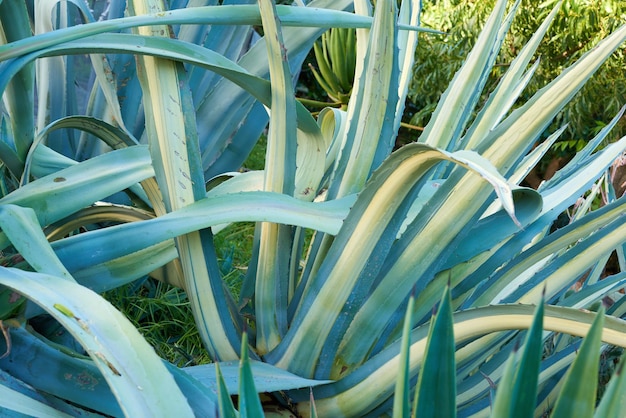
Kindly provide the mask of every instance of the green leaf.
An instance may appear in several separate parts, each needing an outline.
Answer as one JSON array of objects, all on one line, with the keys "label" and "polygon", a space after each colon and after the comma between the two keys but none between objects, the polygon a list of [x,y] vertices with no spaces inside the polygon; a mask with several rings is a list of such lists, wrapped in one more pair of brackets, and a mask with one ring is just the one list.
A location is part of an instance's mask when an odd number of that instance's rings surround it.
[{"label": "green leaf", "polygon": [[525,69],[535,53],[541,40],[545,35],[560,8],[561,2],[557,2],[553,9],[510,65],[507,71],[500,80],[497,87],[490,95],[488,100],[479,113],[463,139],[465,149],[474,149],[491,129],[499,123],[513,105],[533,75],[539,63],[539,59],[524,75]]},{"label": "green leaf", "polygon": [[182,287],[182,283],[173,280],[168,274],[168,270],[161,272],[154,271],[179,257],[173,239],[155,245],[149,246],[136,252],[104,262],[72,270],[72,274],[77,282],[99,293],[114,289],[149,275],[172,285]]},{"label": "green leaf", "polygon": [[[271,117],[268,131],[264,191],[281,193],[289,196],[295,194],[296,152],[296,114],[294,92],[280,25],[276,13],[275,6],[270,0],[259,2],[268,53],[272,98],[271,110],[282,117]],[[287,293],[283,290],[288,287],[290,257],[283,256],[291,251],[292,228],[279,224],[261,223],[260,228],[260,240],[264,243],[259,248],[256,279],[255,295],[257,336],[257,349],[260,354],[265,354],[277,345],[286,329],[286,319]]]},{"label": "green leaf", "polygon": [[208,387],[192,377],[183,370],[163,360],[163,363],[173,376],[176,383],[186,398],[194,412],[195,416],[212,416],[217,409],[218,399],[215,392]]},{"label": "green leaf", "polygon": [[419,376],[417,385],[415,403],[415,417],[456,417],[456,377],[455,344],[450,293],[450,289],[446,288],[436,314],[431,322],[426,349]]},{"label": "green leaf", "polygon": [[409,418],[411,415],[411,410],[410,397],[411,389],[409,384],[410,380],[410,361],[409,357],[410,343],[409,337],[411,329],[411,313],[414,307],[415,297],[411,295],[408,302],[403,325],[402,339],[399,366],[398,374],[395,385],[393,411],[393,418]]},{"label": "green leaf", "polygon": [[254,381],[248,353],[248,340],[246,332],[244,332],[242,338],[242,348],[240,357],[241,357],[239,369],[240,373],[239,384],[239,412],[242,418],[254,418],[263,416],[264,414],[260,399]]},{"label": "green leaf", "polygon": [[[256,5],[229,5],[227,6],[212,6],[185,8],[103,21],[56,31],[34,38],[25,39],[20,42],[15,42],[9,46],[0,46],[0,61],[26,54],[61,42],[65,42],[96,34],[150,25],[200,24],[205,25],[262,25],[259,9]],[[281,6],[276,7],[283,26],[305,26],[332,27],[339,26],[368,28],[371,22],[371,18],[334,10]]]},{"label": "green leaf", "polygon": [[[204,183],[195,116],[182,63],[161,57],[139,56],[137,62],[143,96],[143,102],[146,121],[146,131],[156,178],[167,211],[171,212],[189,205],[205,196]],[[237,316],[229,302],[230,295],[223,286],[212,245],[210,231],[193,231],[175,238],[184,279],[184,286],[189,297],[203,343],[213,358],[226,360],[237,359],[236,347],[239,343],[239,333],[237,329]],[[135,0],[129,3],[129,14],[140,15],[162,10],[162,2],[149,0]],[[134,30],[150,39],[166,38],[170,30],[166,25],[147,27],[140,27]]]},{"label": "green leaf", "polygon": [[[507,295],[513,300],[539,301],[543,290],[543,283],[546,278],[551,276],[555,282],[549,283],[546,295],[553,295],[564,290],[557,283],[570,283],[590,266],[598,256],[602,256],[609,251],[608,247],[614,248],[616,242],[620,242],[619,232],[613,235],[614,228],[620,228],[622,224],[618,219],[623,212],[623,202],[615,201],[589,214],[580,220],[550,235],[524,253],[519,255],[496,273],[476,293],[476,297],[471,299],[471,305],[480,306],[499,301]],[[553,266],[568,264],[567,269],[551,268],[543,268],[550,260]],[[579,241],[579,245],[575,245],[559,258],[554,259],[555,255]],[[510,259],[510,253],[507,248],[503,247],[504,254]],[[586,252],[591,258],[581,256]],[[533,276],[540,269],[542,274]],[[610,237],[605,240],[599,237]],[[612,244],[609,240],[614,240]]]},{"label": "green leaf", "polygon": [[[572,197],[578,197],[590,188],[592,184],[600,178],[604,173],[619,156],[622,151],[626,146],[626,138],[622,138],[607,146],[581,162],[578,158],[562,169],[563,173],[559,170],[555,175],[554,180],[549,181],[539,189],[544,199],[544,212],[551,210],[558,211],[565,208],[563,203],[567,204],[572,201]],[[603,140],[607,132],[603,131],[595,139],[588,144],[593,146],[596,139]],[[584,151],[590,153],[594,149],[590,147]],[[619,118],[613,120],[613,124],[617,122]]]},{"label": "green leaf", "polygon": [[27,416],[40,416],[66,418],[72,417],[70,415],[62,412],[40,401],[33,399],[32,397],[7,387],[7,386],[0,384],[0,407],[5,415],[10,417],[10,412],[24,414]]},{"label": "green leaf", "polygon": [[63,278],[70,281],[74,281],[71,275],[56,256],[43,233],[33,210],[14,205],[5,204],[0,206],[0,226],[2,230],[8,237],[12,244],[21,255],[29,264],[36,271],[53,275]]},{"label": "green leaf", "polygon": [[598,357],[600,353],[604,319],[604,309],[601,307],[579,351],[577,356],[566,375],[564,383],[551,415],[557,417],[587,418],[593,416],[596,399],[597,379],[599,364]]},{"label": "green leaf", "polygon": [[338,92],[342,92],[337,77],[331,68],[331,63],[329,60],[327,42],[329,32],[325,32],[322,36],[321,47],[319,42],[315,42],[313,46],[317,64],[319,68],[319,72],[312,66],[310,67],[318,83],[319,83],[329,96],[336,95]]},{"label": "green leaf", "polygon": [[507,368],[498,384],[498,388],[492,414],[493,417],[504,416],[519,418],[533,417],[535,413],[536,397],[542,351],[542,340],[544,303],[538,305],[534,317],[532,325],[526,337],[522,353],[513,353],[507,364]]},{"label": "green leaf", "polygon": [[[148,247],[186,233],[233,221],[264,221],[291,224],[319,230],[330,233],[337,233],[349,208],[353,204],[355,196],[338,201],[320,203],[304,202],[294,198],[269,192],[247,192],[243,193],[227,194],[204,199],[186,207],[157,218],[110,227],[105,230],[96,230],[72,236],[51,244],[66,267],[71,271],[114,259]],[[120,245],[108,246],[103,250],[103,245],[112,240]],[[85,258],[76,257],[76,254],[84,254]]]},{"label": "green leaf", "polygon": [[[55,31],[36,38],[32,37],[10,45],[0,47],[0,61],[26,54],[52,45],[106,32],[117,31],[141,26],[160,25],[196,24],[205,25],[262,25],[259,9],[256,5],[229,5],[227,6],[210,6],[185,8],[117,19],[112,19]],[[281,20],[281,25],[300,27],[305,26],[325,28],[338,27],[369,28],[371,24],[371,17],[358,15],[352,13],[322,8],[293,7],[280,5],[277,8],[277,13]],[[401,28],[434,33],[441,33],[439,31],[426,28],[409,27],[405,25]]]},{"label": "green leaf", "polygon": [[64,279],[49,275],[4,268],[0,268],[0,283],[21,293],[44,309],[65,327],[85,349],[105,378],[123,411],[130,416],[153,416],[163,414],[174,416],[193,416],[193,412],[170,374],[152,348],[123,315],[98,295],[83,287]]},{"label": "green leaf", "polygon": [[[519,352],[515,349],[506,361],[502,375],[497,388],[495,399],[491,408],[491,417],[513,417],[512,413],[513,398],[516,394],[512,392],[515,381],[515,375],[519,370]],[[490,386],[494,383],[489,379]],[[490,393],[494,388],[492,387]]]},{"label": "green leaf", "polygon": [[228,418],[235,418],[239,416],[239,415],[235,408],[223,378],[219,364],[220,363],[215,362],[215,373],[218,387],[217,388],[218,399],[219,413],[221,417]]},{"label": "green leaf", "polygon": [[[332,327],[356,285],[359,276],[366,265],[367,259],[374,250],[382,235],[388,232],[395,240],[396,230],[387,231],[388,224],[399,217],[393,214],[410,191],[412,184],[407,182],[407,177],[399,181],[392,180],[393,168],[402,167],[400,176],[406,175],[416,182],[435,164],[443,157],[441,152],[421,144],[414,144],[400,150],[389,159],[372,178],[369,185],[359,196],[340,232],[332,245],[343,250],[334,252],[335,256],[326,258],[308,285],[301,303],[302,308],[296,313],[290,329],[278,350],[270,354],[272,362],[302,376],[311,376],[319,354],[325,344],[332,344],[333,339],[328,338]],[[338,363],[334,366],[340,370],[343,366]],[[362,288],[370,288],[366,283]],[[311,336],[317,336],[313,341]],[[284,353],[281,359],[276,359]]]},{"label": "green leaf", "polygon": [[102,199],[154,175],[147,151],[147,146],[136,146],[107,153],[72,166],[27,184],[0,199],[0,204],[15,204],[32,208],[35,212],[41,225],[48,225],[65,217],[92,203],[97,200]]},{"label": "green leaf", "polygon": [[[386,270],[380,273],[383,277],[379,279],[370,270],[363,275],[368,282],[357,282],[369,258],[374,257],[380,264],[385,257],[377,246],[384,234],[396,237],[395,221],[405,216],[403,205],[412,203],[413,186],[419,183],[434,165],[442,161],[450,161],[478,173],[495,187],[505,209],[512,215],[512,193],[505,180],[480,157],[470,152],[450,153],[435,149],[423,144],[411,144],[395,152],[374,175],[351,211],[333,245],[345,249],[338,259],[328,258],[326,269],[318,272],[319,280],[325,280],[322,290],[315,295],[325,294],[317,303],[313,303],[309,311],[312,316],[307,322],[317,317],[314,327],[330,329],[334,321],[330,316],[341,311],[349,294],[342,290],[352,291],[354,285],[368,290],[374,280],[380,280],[354,315],[352,322],[344,322],[345,334],[336,330],[337,335],[343,335],[337,355],[342,361],[336,361],[333,367],[335,373],[360,363],[365,357],[396,310],[404,301],[403,292],[408,292],[414,284],[417,272],[411,268],[417,254],[443,250],[443,242],[434,235],[428,235],[426,239],[434,241],[431,247],[422,242],[413,252],[407,249],[404,255],[408,261],[397,260]],[[312,345],[307,339],[302,338],[308,348],[291,352],[300,355],[321,344],[321,340]],[[450,239],[455,238],[437,228],[440,239]],[[298,325],[296,332],[304,334],[311,331]],[[363,329],[368,329],[368,338],[362,338]],[[425,261],[419,268],[427,269]],[[389,287],[397,290],[392,293],[388,292]],[[350,256],[350,261],[341,258]],[[446,224],[446,232],[451,225]],[[435,259],[425,258],[426,262]],[[325,335],[325,331],[316,331]]]},{"label": "green leaf", "polygon": [[[499,0],[480,34],[475,46],[467,57],[465,63],[457,73],[440,99],[430,120],[420,137],[420,141],[435,147],[452,151],[458,149],[456,144],[467,122],[485,84],[488,72],[494,62],[503,40],[500,28],[507,4],[507,0]],[[510,19],[504,24],[508,27]]]},{"label": "green leaf", "polygon": [[[252,371],[253,380],[255,386],[259,392],[274,392],[313,387],[333,382],[329,380],[322,380],[306,379],[262,361],[254,360],[249,360],[249,364]],[[240,390],[240,382],[239,378],[240,368],[240,361],[229,361],[225,362],[219,362],[220,366],[220,371],[224,380],[225,388],[228,394],[233,395],[238,395]],[[211,364],[186,367],[182,370],[209,388],[216,390],[215,385],[217,380],[214,368]]]},{"label": "green leaf", "polygon": [[515,161],[520,160],[524,153],[519,151],[530,149],[535,140],[545,129],[556,115],[572,98],[603,63],[626,39],[626,25],[624,25],[601,41],[574,64],[565,70],[555,79],[539,91],[522,106],[515,110],[484,139],[479,150],[487,158],[502,172],[508,172]]},{"label": "green leaf", "polygon": [[[414,31],[399,31],[397,44],[398,48],[399,73],[398,84],[398,101],[396,105],[396,111],[394,125],[394,132],[398,132],[404,113],[405,105],[410,84],[412,80],[413,67],[416,55],[415,51],[417,47],[418,39],[418,33]],[[422,6],[422,1],[401,1],[398,22],[399,26],[406,24],[413,26],[419,26]]]},{"label": "green leaf", "polygon": [[[25,161],[27,153],[33,142],[35,133],[35,124],[33,110],[34,106],[35,68],[34,64],[28,64],[12,79],[4,96],[6,101],[6,110],[10,120],[14,146],[15,156],[22,165]],[[1,2],[0,7],[0,19],[5,42],[14,42],[22,39],[26,40],[31,38],[30,23],[26,4],[22,2]],[[5,162],[12,170],[13,174],[17,179],[22,174],[21,169],[13,163]]]},{"label": "green leaf", "polygon": [[374,15],[374,20],[370,31],[367,51],[361,71],[355,75],[355,83],[347,111],[348,124],[342,140],[340,158],[333,175],[336,180],[329,188],[329,198],[337,198],[360,191],[373,170],[378,147],[383,147],[386,151],[383,158],[389,154],[389,140],[395,136],[394,128],[395,108],[386,104],[397,101],[398,55],[396,50],[397,22],[396,2],[385,1],[379,3]]},{"label": "green leaf", "polygon": [[539,373],[543,347],[542,342],[544,304],[540,303],[537,308],[533,322],[525,341],[522,354],[515,377],[516,378],[513,387],[513,397],[510,412],[511,416],[522,418],[529,418],[534,416],[535,410],[536,396]]}]

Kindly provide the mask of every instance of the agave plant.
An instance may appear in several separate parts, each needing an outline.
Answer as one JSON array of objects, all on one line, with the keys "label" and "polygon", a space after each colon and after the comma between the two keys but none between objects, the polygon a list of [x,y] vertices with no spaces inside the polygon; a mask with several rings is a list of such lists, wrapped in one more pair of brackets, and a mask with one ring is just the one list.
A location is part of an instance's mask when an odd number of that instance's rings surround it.
[{"label": "agave plant", "polygon": [[[534,317],[521,349],[515,348],[506,362],[497,386],[486,375],[493,392],[491,412],[481,415],[495,417],[532,417],[537,415],[559,417],[619,417],[623,414],[621,407],[626,396],[623,364],[625,356],[621,358],[615,375],[608,384],[601,401],[596,408],[598,380],[588,378],[599,375],[598,357],[601,347],[601,338],[605,311],[601,306],[584,341],[578,347],[574,360],[558,386],[551,383],[549,389],[557,393],[552,411],[536,411],[536,395],[540,378],[542,352],[544,348],[542,333],[545,307],[542,300],[535,310]],[[455,343],[452,307],[449,288],[446,288],[436,314],[430,324],[424,362],[421,369],[412,408],[410,403],[409,366],[409,341],[411,317],[409,309],[404,324],[401,360],[402,368],[397,380],[393,417],[417,416],[422,417],[456,417]],[[410,297],[409,308],[413,308],[415,299]]]},{"label": "agave plant", "polygon": [[[228,5],[181,8],[174,1],[167,12],[158,1],[128,1],[129,17],[47,31],[33,36],[4,28],[13,23],[3,7],[17,7],[23,23],[28,21],[24,7],[0,3],[0,17],[8,44],[0,47],[2,89],[7,96],[2,148],[7,192],[0,202],[3,247],[21,255],[27,264],[1,268],[3,328],[7,348],[0,365],[3,375],[1,407],[27,414],[67,413],[142,416],[214,416],[218,408],[235,415],[226,393],[239,394],[241,415],[259,415],[255,392],[274,392],[279,404],[302,415],[339,416],[383,415],[392,411],[401,358],[403,321],[411,292],[415,294],[408,321],[407,380],[416,379],[422,364],[432,310],[447,284],[450,288],[457,362],[453,377],[460,383],[453,406],[461,415],[477,414],[489,408],[490,381],[498,382],[504,364],[545,293],[545,308],[544,330],[585,336],[595,315],[579,311],[611,295],[614,300],[602,327],[604,342],[626,347],[623,298],[612,293],[624,286],[623,271],[598,281],[609,254],[616,248],[623,262],[623,197],[593,211],[581,206],[572,224],[553,233],[549,229],[557,216],[593,187],[624,148],[626,139],[593,153],[611,129],[609,125],[555,177],[536,191],[519,187],[520,182],[560,133],[534,148],[544,129],[608,56],[626,40],[626,26],[621,27],[515,111],[509,111],[538,64],[526,69],[559,4],[518,56],[475,118],[471,116],[517,6],[500,0],[462,69],[458,72],[418,141],[392,153],[405,101],[419,25],[419,1],[378,0],[373,11],[368,1],[316,1],[306,6],[280,7],[267,0],[256,5]],[[159,359],[133,326],[97,293],[136,280],[152,273],[186,290],[205,348],[218,365],[218,379],[214,365],[177,368]],[[355,84],[346,110],[326,108],[316,120],[293,98],[293,65],[328,26],[356,27],[357,61]],[[21,100],[19,82],[31,88],[22,94],[32,99],[33,60],[89,52],[98,83],[89,103],[101,97],[102,114],[47,120],[54,92],[37,107],[45,126],[34,129],[34,118],[20,112],[18,106],[35,107]],[[253,255],[238,301],[223,284],[211,227],[241,221],[257,221]],[[236,62],[209,48],[220,43],[210,32],[224,24],[262,25],[265,37]],[[40,143],[60,128],[78,129],[97,137],[116,150],[68,156],[66,150]],[[266,123],[256,119],[268,109],[266,169],[204,184],[215,175],[236,169]],[[537,409],[553,401],[550,379],[571,362],[576,343],[561,337],[548,357],[539,382],[545,389]],[[58,329],[32,329],[33,317],[52,316],[73,338],[58,339]],[[93,203],[123,191],[131,197],[105,209]],[[211,45],[198,45],[183,36],[197,30]],[[250,354],[250,363],[244,362],[241,387],[235,382],[239,359]],[[220,94],[229,82],[244,88],[233,97]],[[208,69],[228,80],[217,81],[199,69]],[[566,293],[573,283],[583,282],[578,293]],[[135,61],[123,61],[118,54],[136,54]],[[57,230],[52,244],[42,231]],[[311,241],[305,240],[306,229],[316,231]],[[121,224],[102,229],[102,220]]]}]

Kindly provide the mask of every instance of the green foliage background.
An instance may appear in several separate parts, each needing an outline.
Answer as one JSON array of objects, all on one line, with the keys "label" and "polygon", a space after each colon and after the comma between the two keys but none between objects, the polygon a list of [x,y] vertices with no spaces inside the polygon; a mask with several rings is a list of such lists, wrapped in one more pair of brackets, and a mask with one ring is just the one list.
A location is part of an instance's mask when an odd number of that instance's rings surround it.
[{"label": "green foliage background", "polygon": [[[438,37],[421,35],[416,54],[416,64],[409,92],[409,98],[413,107],[412,124],[423,126],[427,123],[441,95],[473,46],[483,24],[494,5],[494,0],[432,0],[423,2],[422,24],[443,31],[448,35]],[[519,100],[520,104],[524,102],[604,37],[626,20],[626,2],[619,0],[566,0],[535,56],[541,60],[538,70]],[[559,153],[568,153],[582,149],[586,142],[613,118],[626,99],[626,49],[621,48],[612,56],[556,118],[547,133],[568,122],[568,128],[553,149]],[[493,86],[525,43],[536,30],[556,1],[550,0],[540,3],[536,0],[523,0],[490,77],[489,85]],[[626,134],[626,122],[623,118],[608,139],[615,140]]]}]

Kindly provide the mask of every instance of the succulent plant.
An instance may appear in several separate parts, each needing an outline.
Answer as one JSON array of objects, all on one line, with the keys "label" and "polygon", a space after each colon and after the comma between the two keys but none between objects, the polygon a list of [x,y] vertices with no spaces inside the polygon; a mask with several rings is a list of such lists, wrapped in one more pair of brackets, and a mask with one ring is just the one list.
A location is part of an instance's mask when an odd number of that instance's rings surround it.
[{"label": "succulent plant", "polygon": [[[622,26],[517,109],[510,111],[537,65],[527,68],[559,4],[515,59],[475,118],[471,118],[519,1],[507,9],[507,0],[498,1],[473,49],[442,98],[419,140],[393,152],[411,74],[419,28],[419,1],[377,0],[372,17],[368,1],[317,0],[306,6],[277,6],[269,0],[253,4],[171,1],[169,12],[157,0],[133,0],[128,3],[129,16],[95,23],[82,3],[37,2],[36,21],[78,10],[88,23],[29,34],[24,31],[29,15],[25,6],[10,2],[0,3],[0,21],[8,43],[0,48],[0,86],[6,98],[0,150],[5,194],[0,200],[0,240],[3,250],[24,257],[21,265],[0,268],[0,284],[11,293],[0,301],[7,354],[0,362],[3,379],[0,407],[25,414],[67,413],[142,416],[215,416],[220,406],[233,415],[224,392],[241,394],[240,415],[258,414],[257,392],[274,392],[277,405],[305,416],[375,416],[393,413],[395,402],[406,412],[408,382],[427,381],[427,372],[442,364],[426,350],[433,310],[445,289],[454,326],[444,351],[455,350],[456,362],[441,379],[458,383],[452,415],[484,414],[490,407],[491,382],[512,385],[506,363],[542,304],[544,332],[585,336],[591,327],[595,355],[600,327],[604,343],[626,346],[623,297],[624,199],[616,197],[605,173],[626,146],[626,138],[594,153],[621,113],[549,181],[536,190],[519,187],[520,182],[562,131],[553,132],[545,143],[534,146],[552,120],[601,65],[626,39],[626,26]],[[151,274],[186,290],[205,349],[219,366],[222,384],[212,364],[181,369],[161,360],[129,322],[98,294]],[[346,110],[325,108],[316,119],[293,97],[293,74],[302,56],[327,27],[356,27],[357,61],[353,90]],[[224,286],[213,238],[219,224],[257,221],[253,255],[238,299]],[[95,83],[84,115],[55,113],[74,107],[54,104],[69,100],[40,79],[72,81],[66,55],[90,53]],[[541,362],[537,411],[555,403],[554,381],[574,358],[577,341],[545,333],[555,346]],[[217,51],[232,24],[262,26],[265,37],[240,58],[243,35],[234,35],[235,51]],[[267,122],[266,169],[234,174]],[[569,225],[552,232],[553,220],[584,196]],[[621,270],[600,280],[609,255],[617,250]],[[35,316],[49,315],[62,326],[33,328]],[[582,310],[610,298],[606,317]],[[591,202],[606,186],[607,204],[593,211]],[[242,387],[235,381],[240,359],[243,363]],[[86,132],[73,141],[63,128]],[[52,243],[44,233],[51,225],[58,234]],[[112,17],[121,11],[119,2],[112,2]],[[315,231],[312,240],[304,240],[306,229]]]}]

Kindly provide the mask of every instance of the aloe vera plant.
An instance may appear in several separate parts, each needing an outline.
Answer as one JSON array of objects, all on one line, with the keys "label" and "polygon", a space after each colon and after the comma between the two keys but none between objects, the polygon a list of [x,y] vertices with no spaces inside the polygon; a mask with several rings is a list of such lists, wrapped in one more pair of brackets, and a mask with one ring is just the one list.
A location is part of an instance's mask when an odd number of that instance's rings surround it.
[{"label": "aloe vera plant", "polygon": [[321,41],[314,44],[315,58],[317,63],[318,69],[311,65],[310,66],[315,79],[328,95],[330,99],[334,102],[333,105],[338,105],[345,111],[354,82],[354,78],[356,59],[356,30],[349,28],[334,28],[324,33],[321,38]]},{"label": "aloe vera plant", "polygon": [[[471,117],[518,3],[499,1],[465,64],[455,77],[418,141],[392,153],[403,110],[419,29],[419,1],[378,0],[373,11],[368,1],[316,1],[304,6],[277,6],[268,0],[255,5],[236,2],[170,2],[168,11],[160,1],[129,0],[127,17],[95,22],[81,3],[38,2],[35,37],[14,28],[15,21],[29,22],[26,8],[10,2],[0,3],[0,21],[8,43],[0,48],[0,85],[7,97],[1,150],[4,195],[0,201],[0,239],[7,254],[17,253],[26,261],[0,270],[2,326],[7,355],[0,362],[4,378],[0,407],[27,414],[33,411],[140,416],[196,416],[236,415],[224,392],[246,395],[240,413],[252,416],[260,410],[251,393],[273,391],[281,406],[302,415],[337,416],[385,415],[393,411],[396,376],[405,364],[404,389],[420,376],[433,306],[449,285],[457,363],[446,379],[458,381],[455,412],[465,417],[489,409],[490,380],[496,383],[522,329],[529,328],[545,287],[545,331],[585,336],[595,315],[579,311],[609,297],[614,300],[602,327],[602,341],[626,347],[623,299],[616,291],[624,286],[624,272],[599,280],[610,253],[616,249],[623,270],[624,199],[613,195],[604,207],[591,211],[591,201],[605,184],[605,171],[624,149],[626,139],[593,153],[610,131],[610,124],[556,176],[535,192],[518,185],[559,134],[534,148],[544,129],[608,56],[626,40],[626,27],[621,27],[524,104],[510,111],[537,64],[526,69],[559,4],[512,64],[486,104]],[[218,364],[179,369],[159,359],[134,328],[97,293],[151,275],[184,288],[206,350]],[[325,108],[316,120],[294,99],[293,76],[303,55],[324,29],[330,27],[356,27],[357,57],[355,84],[346,110]],[[219,224],[257,221],[253,255],[238,301],[223,284],[213,237]],[[70,61],[62,57],[89,53],[96,82],[84,115],[58,115],[58,94],[38,77],[53,79]],[[550,379],[571,363],[577,343],[553,336],[555,349],[544,360],[537,411],[555,399]],[[268,121],[266,170],[233,175]],[[65,28],[37,25],[37,19],[49,19],[53,9],[62,17],[77,9],[88,23]],[[33,317],[52,316],[73,337],[61,340],[48,328],[32,330]],[[591,189],[569,226],[550,233],[554,219]],[[261,25],[265,36],[240,58],[245,29],[229,25]],[[37,117],[23,114],[18,106],[32,106],[37,77]],[[239,359],[250,355],[241,380],[252,384],[236,384]],[[220,49],[226,32],[233,31],[233,49]],[[66,127],[84,132],[77,140],[60,135]],[[123,10],[118,2],[111,2],[113,18]],[[582,288],[572,295],[566,292],[578,280]],[[32,365],[21,368],[29,355],[36,352]],[[304,240],[306,229],[315,231],[312,240]]]}]

